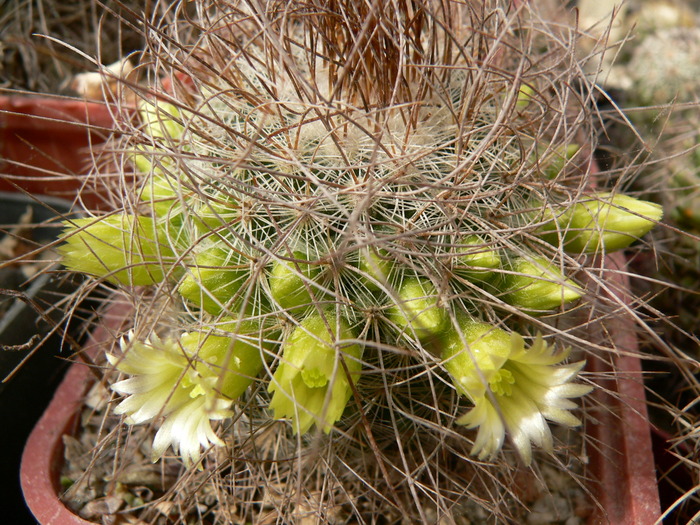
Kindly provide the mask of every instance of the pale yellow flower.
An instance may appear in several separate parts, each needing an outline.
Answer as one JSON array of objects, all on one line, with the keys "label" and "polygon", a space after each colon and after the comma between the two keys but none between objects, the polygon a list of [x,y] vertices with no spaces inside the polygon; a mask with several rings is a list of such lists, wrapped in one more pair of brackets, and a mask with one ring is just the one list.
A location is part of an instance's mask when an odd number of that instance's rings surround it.
[{"label": "pale yellow flower", "polygon": [[[333,424],[340,419],[352,394],[351,382],[357,381],[361,366],[362,348],[359,344],[351,342],[355,336],[345,321],[341,320],[337,328],[335,318],[312,314],[303,320],[292,332],[284,343],[280,362],[268,389],[273,396],[269,406],[276,418],[289,418],[292,422],[294,431],[299,434],[306,433],[314,424],[329,434]],[[341,364],[341,358],[346,363],[344,368]]]},{"label": "pale yellow flower", "polygon": [[585,363],[561,364],[568,358],[569,350],[557,352],[538,335],[531,347],[526,349],[523,337],[516,333],[509,334],[503,330],[485,323],[465,319],[460,325],[460,330],[450,330],[443,339],[442,354],[445,366],[459,392],[469,397],[474,406],[468,413],[458,419],[456,423],[479,429],[471,453],[483,459],[492,457],[502,448],[507,431],[526,465],[531,464],[533,443],[548,452],[552,451],[553,443],[548,421],[571,427],[579,426],[582,422],[570,412],[578,406],[570,399],[585,395],[592,389],[588,385],[572,383]]},{"label": "pale yellow flower", "polygon": [[[220,421],[232,416],[231,406],[234,400],[244,392],[262,368],[262,352],[257,346],[239,337],[230,337],[193,332],[183,334],[178,340],[170,338],[162,340],[153,333],[146,342],[135,340],[133,333],[121,341],[122,356],[107,355],[109,362],[128,377],[112,385],[113,391],[128,396],[115,407],[115,413],[127,415],[126,423],[137,424],[163,420],[154,440],[152,452],[153,461],[158,460],[169,446],[182,457],[186,465],[198,464],[202,449],[224,444],[212,427],[212,421]],[[253,329],[244,323],[238,327],[243,331]]]}]

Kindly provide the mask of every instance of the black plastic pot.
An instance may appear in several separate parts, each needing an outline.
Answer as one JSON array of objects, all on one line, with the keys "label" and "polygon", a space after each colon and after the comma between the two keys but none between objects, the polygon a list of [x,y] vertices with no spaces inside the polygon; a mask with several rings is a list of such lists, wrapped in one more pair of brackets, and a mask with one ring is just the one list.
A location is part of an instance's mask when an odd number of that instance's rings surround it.
[{"label": "black plastic pot", "polygon": [[[50,400],[65,371],[67,362],[62,358],[70,354],[67,350],[62,352],[62,338],[56,333],[50,335],[55,324],[61,320],[60,313],[50,314],[50,308],[58,299],[74,289],[69,283],[50,273],[44,273],[28,281],[16,265],[0,262],[0,381],[10,378],[0,384],[0,419],[5,427],[0,432],[0,448],[4,458],[0,465],[0,479],[2,483],[2,522],[17,525],[35,523],[25,506],[19,484],[19,471],[22,449],[31,430]],[[39,199],[21,194],[0,192],[0,230],[7,233],[30,208],[31,212],[30,238],[26,243],[27,248],[36,247],[55,241],[60,230],[60,217],[68,215],[70,204],[62,199],[45,197]],[[42,338],[47,338],[36,352],[31,351]]]}]

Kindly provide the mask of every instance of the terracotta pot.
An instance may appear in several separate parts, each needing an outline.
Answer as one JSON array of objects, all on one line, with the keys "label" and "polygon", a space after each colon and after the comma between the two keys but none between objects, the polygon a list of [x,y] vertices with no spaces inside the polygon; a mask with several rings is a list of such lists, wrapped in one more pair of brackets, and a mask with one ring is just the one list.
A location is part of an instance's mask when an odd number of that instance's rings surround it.
[{"label": "terracotta pot", "polygon": [[81,188],[81,198],[89,205],[94,205],[98,200],[97,195],[85,187],[85,176],[91,164],[90,148],[105,141],[114,126],[113,109],[104,104],[73,99],[21,96],[0,96],[0,190],[9,191],[23,190],[31,194],[59,196],[72,201]]},{"label": "terracotta pot", "polygon": [[58,497],[60,489],[60,472],[63,461],[63,435],[74,433],[81,406],[82,398],[93,379],[88,367],[75,364],[71,367],[56,392],[48,408],[33,430],[28,440],[23,454],[20,473],[22,490],[27,505],[38,522],[43,525],[86,525],[91,523],[81,518],[63,504]]},{"label": "terracotta pot", "polygon": [[[43,415],[34,428],[27,441],[22,457],[20,472],[21,487],[27,505],[38,522],[42,525],[87,525],[92,523],[81,518],[65,506],[58,496],[61,490],[60,483],[60,473],[64,459],[63,434],[76,435],[78,428],[78,417],[83,405],[83,399],[95,378],[87,362],[73,364],[68,371]],[[120,330],[131,309],[128,304],[116,301],[101,317],[100,325],[92,332],[81,356],[89,363],[92,357],[104,351],[105,347],[115,343],[113,334]]]},{"label": "terracotta pot", "polygon": [[[588,413],[596,423],[587,425],[586,433],[590,438],[590,477],[595,480],[591,487],[599,504],[588,525],[608,524],[615,525],[651,525],[658,522],[661,514],[650,428],[634,319],[621,313],[593,327],[591,342],[612,345],[613,350],[609,355],[589,359],[587,369],[601,376],[607,374],[609,379],[598,379],[599,387],[592,394],[597,405]],[[620,305],[630,305],[630,300],[625,291],[629,289],[629,280],[624,270],[626,265],[624,255],[618,252],[607,257],[605,263],[607,290],[600,293],[617,297]]]},{"label": "terracotta pot", "polygon": [[[593,394],[598,402],[591,417],[596,423],[587,425],[586,432],[591,437],[589,478],[593,480],[588,487],[598,500],[598,506],[589,520],[588,525],[652,525],[661,515],[650,432],[639,358],[635,355],[637,346],[633,322],[623,317],[598,327],[600,334],[611,334],[617,351],[613,358],[616,368],[615,378],[602,382],[603,389],[599,389]],[[22,486],[27,504],[42,525],[91,524],[75,515],[59,500],[59,474],[63,461],[63,448],[62,435],[74,431],[82,400],[92,378],[89,367],[82,364],[74,364],[44,415],[32,433],[24,451],[21,471]],[[89,344],[92,350],[111,341],[121,317],[119,308],[114,308],[103,325],[93,333]],[[589,370],[600,373],[611,371],[610,364],[600,359],[591,359],[589,363]],[[607,267],[612,270],[623,267],[624,259],[621,253],[608,258]],[[626,283],[626,278],[620,273],[613,272],[612,286]]]}]

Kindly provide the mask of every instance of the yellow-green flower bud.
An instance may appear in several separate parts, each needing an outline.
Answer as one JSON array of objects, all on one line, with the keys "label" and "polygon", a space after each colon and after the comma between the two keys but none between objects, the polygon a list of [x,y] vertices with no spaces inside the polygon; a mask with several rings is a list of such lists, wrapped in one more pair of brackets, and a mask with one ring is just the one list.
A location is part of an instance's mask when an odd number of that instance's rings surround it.
[{"label": "yellow-green flower bud", "polygon": [[556,245],[563,241],[564,249],[571,253],[584,253],[613,252],[627,247],[650,231],[662,218],[663,210],[660,205],[620,194],[599,193],[586,200],[575,204],[561,214],[554,213],[557,217],[544,227],[543,239],[551,244]]},{"label": "yellow-green flower bud", "polygon": [[225,250],[215,246],[211,246],[196,255],[194,263],[178,287],[178,291],[183,297],[211,314],[217,315],[226,310],[235,312],[241,306],[245,293],[245,288],[241,289],[242,285],[248,281],[250,277],[249,267],[246,260],[234,252]]},{"label": "yellow-green flower bud", "polygon": [[467,235],[456,248],[458,256],[455,261],[454,269],[456,273],[474,282],[481,282],[489,280],[494,274],[493,270],[500,267],[501,263],[501,257],[498,251],[491,248],[480,236],[474,235]]},{"label": "yellow-green flower bud", "polygon": [[439,297],[434,285],[426,278],[407,278],[400,284],[398,291],[398,301],[388,309],[388,318],[403,331],[415,336],[422,340],[430,338],[440,333],[446,322],[447,317],[444,309],[439,304]]},{"label": "yellow-green flower bud", "polygon": [[512,305],[532,312],[553,310],[578,299],[582,296],[583,290],[571,280],[565,277],[552,262],[543,257],[533,257],[528,259],[518,258],[511,263],[511,273],[504,275],[501,289],[505,301]]},{"label": "yellow-green flower bud", "polygon": [[152,102],[144,101],[139,105],[139,114],[144,125],[144,131],[149,135],[155,139],[167,138],[173,140],[177,140],[182,137],[184,130],[183,125],[176,120],[181,117],[179,109],[172,104],[161,101]]},{"label": "yellow-green flower bud", "polygon": [[[313,314],[302,321],[284,342],[280,362],[269,385],[269,392],[273,394],[270,407],[274,412],[274,418],[291,418],[295,433],[306,433],[314,424],[328,433],[335,422],[339,420],[352,394],[351,382],[356,382],[361,368],[362,348],[355,340],[355,335],[344,319],[337,319],[332,313],[327,316]],[[342,357],[345,366],[340,362]]]},{"label": "yellow-green flower bud", "polygon": [[534,89],[530,85],[526,84],[521,84],[517,97],[516,104],[516,109],[523,109],[527,107],[530,103],[532,99],[532,95],[534,94]]},{"label": "yellow-green flower bud", "polygon": [[195,369],[201,382],[200,389],[207,387],[228,399],[235,400],[244,392],[262,370],[265,350],[271,350],[273,343],[260,338],[260,326],[256,323],[248,321],[246,322],[233,322],[219,328],[225,330],[230,327],[232,336],[214,335],[197,332],[187,333],[181,336],[180,343],[188,354],[196,357]]},{"label": "yellow-green flower bud", "polygon": [[150,285],[163,281],[170,270],[175,258],[166,233],[152,218],[122,214],[93,218],[76,219],[65,223],[66,227],[62,235],[63,244],[57,248],[63,259],[63,263],[68,269],[98,277],[104,277],[111,282],[134,286]]},{"label": "yellow-green flower bud", "polygon": [[287,260],[279,259],[274,262],[269,277],[270,292],[273,299],[280,307],[290,310],[313,305],[312,293],[315,298],[321,292],[310,283],[319,275],[321,269],[318,265],[310,263],[303,252],[295,251],[293,255],[293,260]]},{"label": "yellow-green flower bud", "polygon": [[192,217],[195,222],[195,225],[202,234],[205,234],[222,229],[231,221],[235,219],[239,214],[237,210],[238,206],[235,202],[223,197],[218,196],[215,198],[208,198],[205,204],[198,207]]},{"label": "yellow-green flower bud", "polygon": [[179,197],[176,188],[179,183],[169,176],[165,175],[153,175],[141,189],[140,198],[143,202],[150,203],[151,208],[156,216],[166,218],[174,218],[177,214],[174,207],[178,202]]},{"label": "yellow-green flower bud", "polygon": [[543,161],[545,166],[543,172],[546,178],[553,179],[559,175],[566,165],[568,161],[572,159],[576,153],[580,150],[580,146],[576,144],[569,144],[564,146],[560,146],[553,150]]},{"label": "yellow-green flower bud", "polygon": [[139,172],[143,174],[154,174],[163,172],[160,168],[154,165],[152,154],[150,150],[138,144],[136,147],[137,152],[130,155],[130,158],[137,170]]},{"label": "yellow-green flower bud", "polygon": [[445,367],[452,377],[454,384],[460,393],[473,400],[484,394],[486,390],[486,386],[493,381],[497,382],[503,379],[498,374],[501,368],[510,355],[512,348],[511,335],[503,330],[489,324],[475,321],[465,317],[459,321],[459,331],[451,326],[441,338],[442,352]]},{"label": "yellow-green flower bud", "polygon": [[146,176],[141,186],[139,196],[140,200],[151,205],[151,208],[158,217],[174,217],[176,214],[173,209],[178,200],[182,195],[182,186],[178,178],[172,175],[175,171],[175,164],[172,158],[168,157],[163,150],[154,149],[141,145],[137,145],[134,152],[129,157],[138,171]]}]

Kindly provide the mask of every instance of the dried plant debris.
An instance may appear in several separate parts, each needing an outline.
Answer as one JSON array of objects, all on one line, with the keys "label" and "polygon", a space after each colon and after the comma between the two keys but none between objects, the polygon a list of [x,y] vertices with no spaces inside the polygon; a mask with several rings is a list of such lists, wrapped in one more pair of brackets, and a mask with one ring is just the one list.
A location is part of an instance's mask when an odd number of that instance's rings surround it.
[{"label": "dried plant debris", "polygon": [[[6,290],[5,294],[0,295],[0,315],[8,309],[14,299],[13,291],[21,291],[27,287],[33,277],[56,262],[57,256],[52,249],[39,249],[41,245],[34,237],[36,225],[33,221],[33,213],[32,208],[28,206],[26,210],[18,219],[16,223],[7,228],[6,232],[0,239],[0,288]],[[4,230],[1,226],[0,233]]]},{"label": "dried plant debris", "polygon": [[95,70],[95,63],[110,64],[143,47],[142,26],[144,2],[137,0],[108,0],[104,2],[88,0],[66,2],[58,0],[9,0],[4,2],[0,15],[0,88],[51,94],[62,93],[71,94],[70,80],[75,74]]},{"label": "dried plant debris", "polygon": [[[381,514],[376,514],[382,498],[359,485],[351,494],[337,487],[330,504],[321,479],[299,487],[297,482],[258,477],[274,473],[274,468],[264,474],[265,455],[274,463],[272,451],[280,442],[274,427],[267,429],[250,444],[240,450],[221,450],[203,470],[187,472],[184,476],[181,462],[172,457],[166,457],[156,464],[150,460],[154,427],[139,426],[124,429],[120,419],[109,412],[110,394],[102,383],[96,383],[89,393],[81,417],[79,436],[63,436],[65,461],[61,475],[61,483],[64,489],[63,500],[83,518],[102,523],[119,524],[146,524],[194,523],[209,524],[241,523],[274,524],[278,523],[339,524],[358,523],[358,514],[368,523],[403,523],[406,519],[401,510],[384,504]],[[502,481],[509,485],[511,494],[500,503],[510,506],[512,523],[576,525],[583,523],[593,510],[589,495],[572,474],[582,475],[584,465],[572,457],[566,467],[543,459],[536,472],[523,468],[516,468]],[[492,496],[476,475],[471,481],[474,489],[480,486],[483,492],[476,492],[456,505],[449,519],[430,506],[425,509],[425,523],[448,523],[471,524],[490,522],[494,516]],[[581,446],[581,435],[558,429],[559,438],[574,449]],[[267,451],[267,455],[254,454],[255,450]],[[242,452],[246,455],[237,459],[232,456]]]}]

